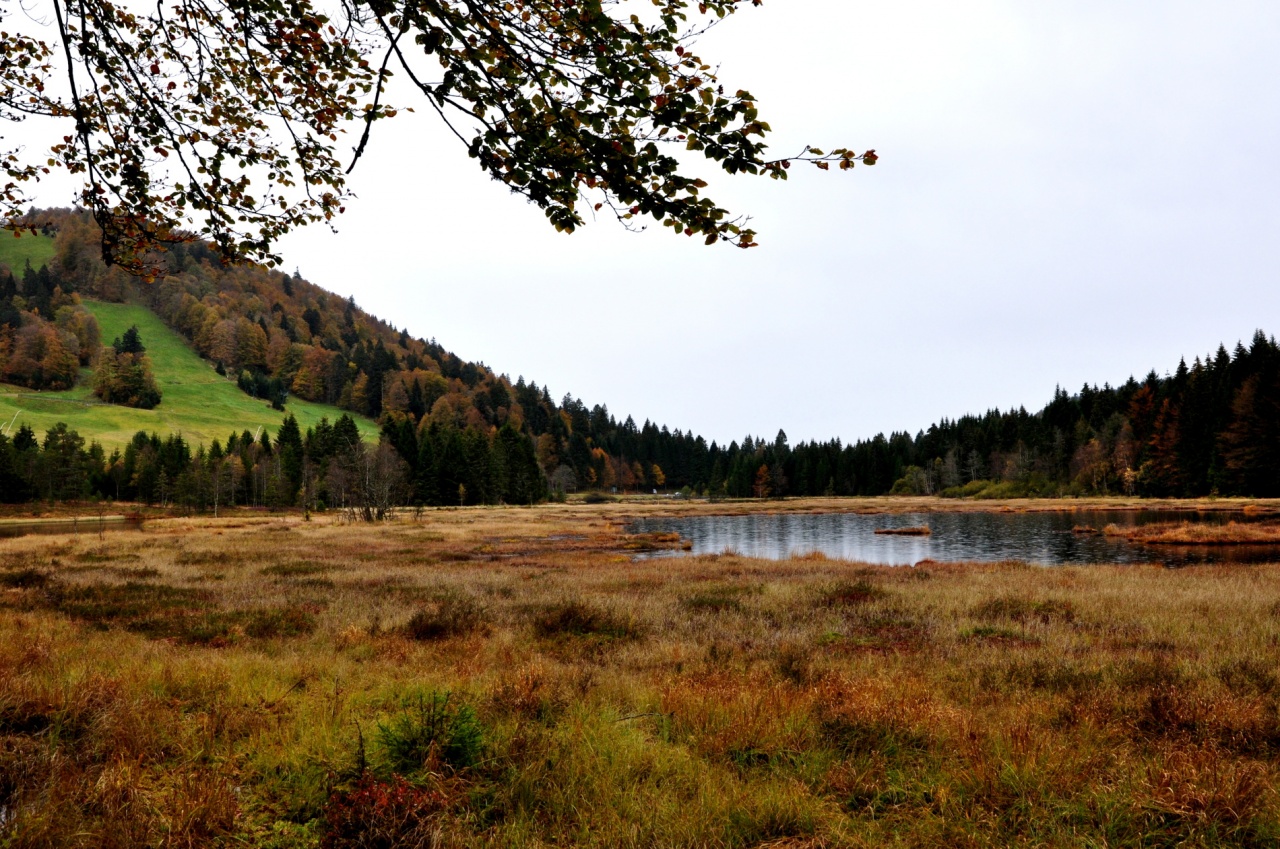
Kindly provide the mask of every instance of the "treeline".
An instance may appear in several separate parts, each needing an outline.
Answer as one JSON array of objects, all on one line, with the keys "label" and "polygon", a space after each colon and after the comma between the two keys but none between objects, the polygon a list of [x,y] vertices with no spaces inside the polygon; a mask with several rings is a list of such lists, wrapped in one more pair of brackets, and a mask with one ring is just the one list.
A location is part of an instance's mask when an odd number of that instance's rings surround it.
[{"label": "treeline", "polygon": [[844,445],[839,439],[791,446],[781,430],[773,441],[750,437],[725,447],[690,434],[628,419],[618,424],[603,406],[589,409],[569,396],[557,407],[535,386],[518,381],[512,393],[536,442],[538,458],[555,486],[616,489],[663,487],[727,497],[912,494],[998,497],[1091,494],[1131,494],[1157,496],[1280,495],[1280,345],[1259,331],[1247,347],[1239,343],[1231,354],[1224,348],[1160,378],[1155,372],[1117,387],[1085,385],[1076,395],[1057,389],[1051,402],[1036,414],[1021,409],[944,420],[917,434],[895,433]]},{"label": "treeline", "polygon": [[362,442],[355,420],[345,414],[331,425],[326,418],[304,432],[290,414],[275,434],[244,432],[194,447],[181,436],[138,432],[124,449],[107,454],[98,442],[89,442],[64,423],[56,424],[40,440],[30,426],[21,426],[12,438],[0,432],[0,502],[17,503],[38,499],[53,501],[101,499],[211,511],[237,506],[349,510],[367,519],[383,518],[395,507],[539,502],[548,494],[529,440],[509,425],[485,439],[476,439],[476,432],[432,427],[422,436],[390,419],[376,447]]},{"label": "treeline", "polygon": [[1076,395],[1057,389],[1051,402],[1034,414],[1022,408],[944,420],[917,434],[893,433],[845,446],[838,440],[789,446],[783,432],[772,442],[749,438],[722,450],[713,444],[700,456],[697,443],[679,435],[640,442],[684,448],[675,454],[632,455],[664,464],[676,486],[705,473],[706,491],[733,496],[928,494],[992,497],[1122,494],[1156,496],[1242,495],[1264,497],[1280,496],[1280,345],[1259,330],[1248,347],[1238,344],[1230,354],[1224,346],[1188,367],[1183,360],[1171,376],[1150,373],[1141,381],[1131,378],[1120,387],[1084,385]]},{"label": "treeline", "polygon": [[531,504],[543,501],[549,496],[548,483],[536,457],[532,441],[509,421],[500,428],[489,433],[477,428],[459,429],[450,422],[430,422],[420,430],[410,415],[387,415],[383,427],[383,443],[393,446],[406,468],[411,487],[406,496],[411,504],[427,506],[493,504]]},{"label": "treeline", "polygon": [[97,442],[87,444],[82,436],[62,422],[52,427],[41,440],[25,425],[12,438],[0,433],[0,501],[15,503],[35,499],[61,501],[97,498],[181,507],[195,511],[214,511],[231,506],[330,508],[357,510],[373,519],[405,501],[409,491],[405,466],[388,444],[372,447],[362,442],[355,422],[348,415],[331,424],[325,419],[303,433],[293,416],[287,416],[273,439],[268,432],[231,434],[224,440],[194,447],[177,433],[164,437],[139,431],[123,450],[113,450],[109,456]]},{"label": "treeline", "polygon": [[664,486],[661,469],[602,446],[616,423],[567,396],[558,406],[547,389],[495,374],[482,364],[465,362],[434,342],[415,337],[365,313],[350,299],[341,299],[294,275],[254,266],[224,266],[211,248],[201,242],[174,245],[165,258],[170,272],[155,283],[145,283],[106,267],[97,259],[98,232],[90,216],[72,209],[32,211],[21,223],[55,237],[55,259],[43,273],[63,291],[103,300],[144,302],[221,372],[235,378],[241,390],[281,408],[292,394],[379,420],[395,437],[393,444],[409,470],[414,498],[424,504],[526,502],[581,488]]}]

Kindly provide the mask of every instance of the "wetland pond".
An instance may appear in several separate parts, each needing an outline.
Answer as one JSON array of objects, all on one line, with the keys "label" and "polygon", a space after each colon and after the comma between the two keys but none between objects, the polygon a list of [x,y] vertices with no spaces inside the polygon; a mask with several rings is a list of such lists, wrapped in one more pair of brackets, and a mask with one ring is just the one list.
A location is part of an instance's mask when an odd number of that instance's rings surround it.
[{"label": "wetland pond", "polygon": [[143,519],[137,516],[113,516],[104,516],[53,518],[22,520],[0,520],[0,539],[36,534],[96,534],[106,531],[133,530],[141,530],[143,526]]},{"label": "wetland pond", "polygon": [[[1013,560],[1045,565],[1161,563],[1172,566],[1225,562],[1274,562],[1280,559],[1280,546],[1254,545],[1143,545],[1099,533],[1106,525],[1129,526],[1176,522],[1220,523],[1252,520],[1241,512],[1157,511],[967,512],[768,514],[641,519],[631,523],[634,532],[676,532],[692,543],[692,555],[733,551],[745,556],[772,559],[817,552],[834,559],[890,565],[913,565],[925,560],[987,562]],[[883,534],[884,530],[927,526],[931,533],[925,536]],[[1077,530],[1091,528],[1094,534]]]}]

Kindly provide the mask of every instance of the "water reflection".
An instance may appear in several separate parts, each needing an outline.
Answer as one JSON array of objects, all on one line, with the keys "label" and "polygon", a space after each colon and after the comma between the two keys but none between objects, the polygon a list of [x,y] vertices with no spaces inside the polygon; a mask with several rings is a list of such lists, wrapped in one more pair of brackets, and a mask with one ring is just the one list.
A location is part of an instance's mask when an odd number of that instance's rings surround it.
[{"label": "water reflection", "polygon": [[[748,556],[775,559],[817,551],[833,558],[891,565],[909,565],[924,560],[947,561],[985,561],[1016,560],[1049,565],[1096,563],[1165,563],[1171,565],[1231,561],[1255,562],[1280,559],[1280,548],[1263,546],[1144,546],[1099,534],[1077,533],[1074,529],[1089,527],[1099,530],[1109,524],[1128,526],[1171,521],[1223,522],[1248,520],[1240,513],[1186,511],[1068,511],[1023,513],[981,512],[930,512],[895,514],[764,514],[646,519],[633,523],[637,532],[673,531],[692,541],[694,554],[735,551]],[[931,536],[876,535],[875,529],[929,525]]]},{"label": "water reflection", "polygon": [[0,538],[9,538],[35,534],[96,534],[105,531],[132,530],[141,530],[143,526],[143,519],[136,516],[109,516],[105,517],[87,517],[56,519],[43,519],[26,522],[18,521],[0,521]]}]

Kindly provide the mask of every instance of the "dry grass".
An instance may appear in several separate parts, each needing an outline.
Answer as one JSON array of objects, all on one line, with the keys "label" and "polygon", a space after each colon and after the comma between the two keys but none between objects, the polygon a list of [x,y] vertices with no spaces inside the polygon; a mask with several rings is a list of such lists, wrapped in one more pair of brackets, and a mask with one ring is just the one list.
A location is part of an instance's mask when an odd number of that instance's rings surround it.
[{"label": "dry grass", "polygon": [[1010,563],[885,568],[809,556],[775,563],[726,555],[633,560],[631,551],[680,541],[628,537],[619,520],[649,507],[627,504],[436,511],[423,520],[372,527],[290,517],[151,521],[142,534],[28,537],[0,542],[0,846],[705,846],[1278,846],[1280,833],[1280,566],[1043,568]]},{"label": "dry grass", "polygon": [[920,536],[929,536],[932,532],[928,526],[908,526],[910,527],[890,528],[882,528],[874,530],[874,534],[887,535]]},{"label": "dry grass", "polygon": [[1105,535],[1124,537],[1130,541],[1158,545],[1280,545],[1280,523],[1271,522],[1245,523],[1230,521],[1225,523],[1161,523],[1125,528],[1109,525],[1104,529]]}]

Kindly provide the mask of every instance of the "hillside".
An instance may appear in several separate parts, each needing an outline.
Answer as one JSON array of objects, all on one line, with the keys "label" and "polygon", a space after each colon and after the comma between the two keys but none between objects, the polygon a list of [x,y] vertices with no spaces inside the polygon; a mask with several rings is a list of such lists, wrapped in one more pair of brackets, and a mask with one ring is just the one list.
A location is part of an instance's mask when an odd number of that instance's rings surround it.
[{"label": "hillside", "polygon": [[[105,344],[124,333],[129,326],[136,325],[151,357],[163,400],[155,410],[144,410],[100,403],[92,394],[92,371],[85,368],[75,389],[39,392],[0,383],[0,426],[28,424],[40,435],[61,420],[90,440],[97,440],[108,450],[126,445],[138,430],[166,435],[177,432],[196,445],[226,438],[229,433],[264,428],[274,435],[287,412],[294,414],[303,430],[315,425],[323,416],[333,422],[344,412],[328,405],[291,398],[285,414],[237,389],[235,381],[218,375],[210,364],[200,358],[187,343],[144,306],[86,300],[82,303],[97,318]],[[53,256],[53,239],[42,236],[27,236],[18,240],[0,237],[0,262],[18,267],[27,256],[34,259]],[[376,424],[364,417],[355,417],[365,438],[376,438]],[[15,244],[24,246],[21,254],[14,250]]]},{"label": "hillside", "polygon": [[56,246],[53,238],[42,234],[23,233],[20,237],[15,237],[9,232],[2,232],[0,236],[0,262],[10,266],[16,272],[21,272],[28,262],[33,267],[37,268],[53,261],[56,253]]},{"label": "hillside", "polygon": [[[60,332],[69,342],[61,357],[35,361],[32,327],[24,327],[26,348],[8,359],[25,367],[25,384],[64,388],[74,374],[72,316],[58,313],[73,299],[142,305],[190,348],[192,372],[173,377],[179,393],[153,413],[126,413],[141,418],[163,416],[195,401],[182,415],[223,415],[213,434],[279,419],[246,395],[205,396],[214,362],[260,398],[285,392],[304,426],[315,418],[305,399],[375,421],[405,464],[413,501],[427,505],[525,502],[541,491],[682,489],[727,497],[827,495],[936,494],[988,497],[1123,494],[1161,496],[1280,495],[1280,344],[1261,333],[1230,351],[1224,346],[1160,376],[1156,371],[1118,386],[1083,386],[1074,395],[1058,388],[1040,411],[998,410],[938,422],[913,434],[903,431],[847,443],[838,438],[792,445],[781,431],[771,440],[750,435],[725,447],[688,431],[613,417],[604,405],[590,406],[568,394],[556,402],[548,388],[458,358],[433,339],[415,337],[300,276],[258,266],[225,266],[211,247],[196,241],[173,245],[165,257],[167,272],[149,284],[102,265],[93,219],[70,209],[31,212],[22,224],[54,238],[0,239],[10,249],[53,254],[49,268],[22,273],[20,283],[0,279],[11,293],[8,317],[28,326],[39,313],[52,348]],[[104,317],[104,343],[124,325]],[[164,344],[156,331],[143,331],[146,344]],[[87,391],[76,388],[62,397],[83,401]],[[187,423],[190,438],[208,432]]]}]

